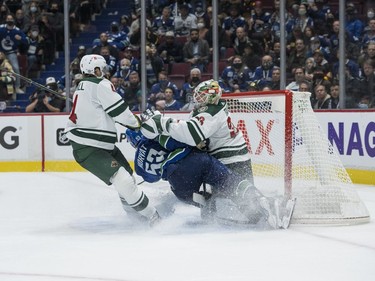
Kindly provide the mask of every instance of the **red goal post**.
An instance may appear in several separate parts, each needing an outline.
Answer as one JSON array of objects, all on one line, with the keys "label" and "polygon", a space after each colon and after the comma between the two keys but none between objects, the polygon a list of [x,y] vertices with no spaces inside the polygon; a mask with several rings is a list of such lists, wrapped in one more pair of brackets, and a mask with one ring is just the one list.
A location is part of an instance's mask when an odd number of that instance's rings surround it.
[{"label": "red goal post", "polygon": [[321,128],[310,103],[310,93],[304,92],[293,92],[286,90],[224,94],[233,122],[243,134],[251,154],[255,185],[268,196],[284,195],[298,197],[292,223],[313,224],[351,224],[368,222],[370,218],[367,209],[359,197],[336,151]]}]

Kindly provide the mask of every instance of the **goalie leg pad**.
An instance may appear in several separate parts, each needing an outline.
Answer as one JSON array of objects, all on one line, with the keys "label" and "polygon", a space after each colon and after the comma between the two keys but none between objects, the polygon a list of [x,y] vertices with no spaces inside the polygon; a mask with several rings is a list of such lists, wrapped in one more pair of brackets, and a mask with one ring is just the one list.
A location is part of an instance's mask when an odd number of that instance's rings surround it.
[{"label": "goalie leg pad", "polygon": [[151,218],[157,210],[155,208],[149,205],[149,200],[147,196],[139,189],[136,183],[135,178],[126,171],[122,166],[115,175],[111,179],[111,181],[114,185],[116,189],[119,194],[129,205],[131,207],[142,215]]}]

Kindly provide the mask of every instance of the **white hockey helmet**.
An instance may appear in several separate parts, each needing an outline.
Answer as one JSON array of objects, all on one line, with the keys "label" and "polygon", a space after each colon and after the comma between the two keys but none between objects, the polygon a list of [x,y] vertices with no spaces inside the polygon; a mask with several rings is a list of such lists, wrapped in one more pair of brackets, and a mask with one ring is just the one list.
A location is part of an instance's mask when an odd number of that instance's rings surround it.
[{"label": "white hockey helmet", "polygon": [[[91,54],[83,56],[80,62],[80,67],[82,74],[88,74],[93,75],[99,78],[102,78],[105,72],[105,68],[107,67],[107,64],[103,56],[95,54]],[[98,68],[101,70],[101,76],[99,76],[99,77],[95,75],[95,69]]]},{"label": "white hockey helmet", "polygon": [[212,79],[210,80],[204,81],[195,87],[193,95],[195,103],[200,105],[213,104],[217,104],[222,95],[222,90],[218,82]]}]

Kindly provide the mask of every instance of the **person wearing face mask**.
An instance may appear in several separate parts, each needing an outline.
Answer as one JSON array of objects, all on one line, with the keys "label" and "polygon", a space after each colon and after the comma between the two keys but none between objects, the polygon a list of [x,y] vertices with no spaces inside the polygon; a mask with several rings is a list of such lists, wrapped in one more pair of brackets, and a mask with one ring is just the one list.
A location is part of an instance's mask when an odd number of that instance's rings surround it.
[{"label": "person wearing face mask", "polygon": [[27,38],[29,43],[29,47],[27,52],[28,66],[27,71],[27,75],[25,76],[29,77],[30,75],[29,74],[32,70],[36,71],[40,71],[42,66],[44,63],[43,61],[45,44],[44,43],[44,38],[38,33],[40,33],[38,25],[34,25],[30,27],[30,29],[27,34]]},{"label": "person wearing face mask", "polygon": [[114,75],[118,67],[118,62],[116,58],[110,55],[110,51],[108,47],[107,46],[103,46],[102,48],[101,46],[100,54],[106,61],[107,65],[106,74],[105,74],[108,79]]},{"label": "person wearing face mask", "polygon": [[221,75],[221,80],[219,83],[223,90],[228,93],[243,92],[248,90],[248,86],[251,79],[252,73],[250,69],[242,62],[242,57],[238,55],[233,57],[231,66],[226,67]]},{"label": "person wearing face mask", "polygon": [[314,25],[313,19],[307,15],[307,10],[306,5],[302,4],[300,4],[298,10],[298,15],[295,19],[294,22],[294,26],[299,26],[302,32],[304,32],[305,28],[308,26],[313,27]]},{"label": "person wearing face mask", "polygon": [[[56,95],[42,89],[37,89],[30,97],[30,104],[26,107],[25,111],[26,113],[37,112],[62,112],[65,106],[65,101]],[[45,86],[54,91],[59,92],[56,80],[54,77],[47,77]]]},{"label": "person wearing face mask", "polygon": [[[20,74],[20,72],[17,54],[20,47],[28,47],[28,42],[25,33],[15,26],[15,23],[13,15],[9,14],[6,17],[6,23],[1,25],[0,26],[0,51],[4,52],[13,68],[15,73]],[[15,85],[17,94],[22,94],[25,92],[21,88],[21,82],[19,77],[17,75]]]},{"label": "person wearing face mask", "polygon": [[51,29],[53,32],[54,36],[54,40],[56,48],[56,51],[63,51],[64,45],[64,16],[62,12],[60,12],[59,2],[51,2],[50,5],[50,13],[47,13],[48,24]]},{"label": "person wearing face mask", "polygon": [[157,100],[159,96],[161,97],[167,87],[173,89],[174,98],[177,99],[179,98],[179,90],[177,86],[172,82],[168,80],[168,75],[166,71],[161,71],[158,75],[158,82],[152,85],[149,96],[148,100],[152,106],[156,100]]},{"label": "person wearing face mask", "polygon": [[261,88],[268,83],[272,81],[272,73],[274,68],[273,59],[270,55],[266,55],[264,56],[263,56],[261,61],[261,65],[256,68],[251,79],[251,81],[256,82],[258,83],[258,87]]},{"label": "person wearing face mask", "polygon": [[129,82],[129,77],[133,70],[131,68],[131,63],[129,59],[125,58],[123,58],[120,62],[117,70],[114,76],[121,78],[125,83],[126,84],[130,83]]}]

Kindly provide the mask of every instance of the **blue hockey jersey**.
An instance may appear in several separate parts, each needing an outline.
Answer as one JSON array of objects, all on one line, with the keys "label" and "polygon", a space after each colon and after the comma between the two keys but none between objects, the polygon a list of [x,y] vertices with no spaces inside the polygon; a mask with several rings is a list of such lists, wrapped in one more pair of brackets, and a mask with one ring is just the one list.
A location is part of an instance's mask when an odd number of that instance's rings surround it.
[{"label": "blue hockey jersey", "polygon": [[169,137],[162,135],[159,138],[152,140],[146,138],[142,136],[137,145],[134,164],[136,173],[140,176],[147,182],[156,182],[162,179],[166,180],[166,171],[171,163],[175,163],[186,157],[191,152],[192,148]]}]

